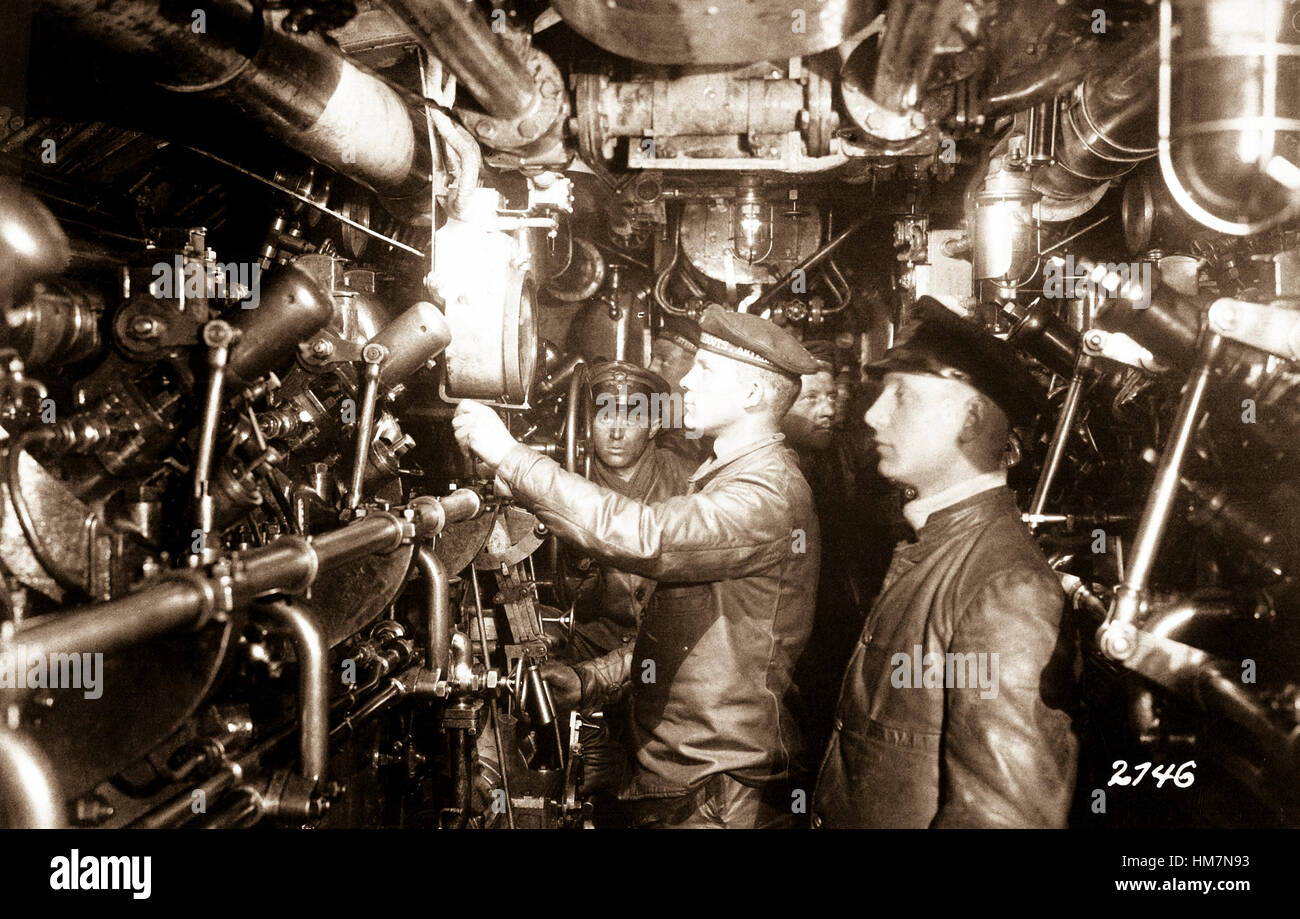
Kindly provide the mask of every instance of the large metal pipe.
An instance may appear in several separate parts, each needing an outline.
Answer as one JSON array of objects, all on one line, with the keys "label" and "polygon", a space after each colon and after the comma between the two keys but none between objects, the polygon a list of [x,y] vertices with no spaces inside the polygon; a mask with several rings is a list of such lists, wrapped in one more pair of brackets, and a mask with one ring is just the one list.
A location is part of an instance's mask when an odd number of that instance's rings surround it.
[{"label": "large metal pipe", "polygon": [[1094,42],[1085,42],[1056,57],[1045,66],[1026,68],[1009,75],[998,74],[991,85],[981,112],[987,119],[1024,110],[1046,101],[1052,100],[1075,86],[1090,73],[1099,68],[1099,45]]},{"label": "large metal pipe", "polygon": [[1141,161],[1153,157],[1157,151],[1157,134],[1153,127],[1157,106],[1156,80],[1159,69],[1159,50],[1157,37],[1144,35],[1139,44],[1127,46],[1132,52],[1119,66],[1089,75],[1077,89],[1062,111],[1055,163],[1036,172],[1033,187],[1043,195],[1042,212],[1046,221],[1070,220],[1094,206],[1109,181],[1127,173]]},{"label": "large metal pipe", "polygon": [[464,0],[383,0],[384,4],[410,28],[417,42],[455,74],[458,80],[488,114],[498,118],[512,119],[523,116],[533,104],[538,91],[533,79],[521,60],[503,43],[483,19],[472,3]]},{"label": "large metal pipe", "polygon": [[108,655],[158,635],[198,625],[219,608],[242,608],[258,596],[274,590],[299,592],[310,586],[317,574],[364,555],[391,551],[401,545],[412,527],[416,539],[435,537],[447,523],[474,517],[481,507],[481,497],[467,488],[441,499],[420,496],[407,506],[410,518],[389,512],[373,512],[336,530],[316,536],[310,542],[299,536],[284,536],[267,546],[230,554],[228,575],[206,575],[198,571],[173,571],[123,598],[38,618],[15,632],[11,641],[0,643],[1,649],[29,657],[94,650]]},{"label": "large metal pipe", "polygon": [[874,49],[867,45],[850,56],[841,86],[843,100],[850,115],[865,132],[883,141],[900,142],[916,137],[926,129],[928,121],[919,107],[939,49],[962,10],[961,0],[913,0],[907,3],[890,3],[886,11],[884,29],[868,86],[859,69],[863,58],[869,57]]},{"label": "large metal pipe", "polygon": [[0,814],[7,817],[6,827],[13,829],[60,829],[65,825],[64,800],[51,765],[38,746],[23,734],[0,726]]},{"label": "large metal pipe", "polygon": [[526,42],[515,48],[496,34],[496,23],[490,28],[471,0],[383,0],[395,15],[406,23],[416,40],[426,52],[443,63],[478,102],[481,110],[457,106],[463,122],[477,140],[492,148],[557,163],[565,160],[561,132],[569,109],[562,76],[552,59]]},{"label": "large metal pipe", "polygon": [[895,112],[911,111],[917,107],[939,46],[961,11],[962,4],[953,0],[915,0],[909,3],[891,3],[886,12],[885,28],[871,90],[871,97],[882,106]]},{"label": "large metal pipe", "polygon": [[449,578],[442,562],[429,548],[421,546],[415,554],[415,563],[424,580],[426,624],[427,631],[425,667],[433,672],[436,680],[446,679],[449,671],[452,634],[454,623],[451,610]]},{"label": "large metal pipe", "polygon": [[291,147],[391,198],[405,198],[425,192],[430,181],[431,161],[424,115],[413,111],[398,92],[359,67],[317,35],[286,33],[245,0],[209,0],[203,4],[203,29],[195,30],[197,9],[155,0],[41,0],[40,12],[63,27],[147,65],[148,75],[169,90],[221,103],[240,115],[251,115],[272,134]]},{"label": "large metal pipe", "polygon": [[298,667],[298,710],[300,725],[300,776],[316,785],[325,779],[328,766],[329,740],[329,663],[328,644],[317,620],[310,612],[298,605],[280,601],[261,606],[263,612],[289,631],[296,654]]},{"label": "large metal pipe", "polygon": [[1086,79],[1096,79],[1122,67],[1136,55],[1150,54],[1150,43],[1156,40],[1156,29],[1152,25],[1135,30],[1134,35],[1119,42],[1104,44],[1097,41],[1084,41],[1040,64],[1008,74],[998,72],[990,85],[981,113],[987,118],[1018,112],[1055,98],[1070,90]]}]

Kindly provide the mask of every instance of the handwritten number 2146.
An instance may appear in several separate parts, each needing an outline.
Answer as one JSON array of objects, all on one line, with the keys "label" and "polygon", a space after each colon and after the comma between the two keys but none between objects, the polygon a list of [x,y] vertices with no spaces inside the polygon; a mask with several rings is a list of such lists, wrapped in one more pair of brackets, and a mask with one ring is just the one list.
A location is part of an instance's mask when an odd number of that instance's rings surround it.
[{"label": "handwritten number 2146", "polygon": [[1156,787],[1162,787],[1166,781],[1172,780],[1177,787],[1184,788],[1191,786],[1194,781],[1195,760],[1176,765],[1154,765],[1149,761],[1134,766],[1135,775],[1131,777],[1125,774],[1128,767],[1127,760],[1117,760],[1111,765],[1115,771],[1107,785],[1137,786],[1149,772],[1156,782]]}]

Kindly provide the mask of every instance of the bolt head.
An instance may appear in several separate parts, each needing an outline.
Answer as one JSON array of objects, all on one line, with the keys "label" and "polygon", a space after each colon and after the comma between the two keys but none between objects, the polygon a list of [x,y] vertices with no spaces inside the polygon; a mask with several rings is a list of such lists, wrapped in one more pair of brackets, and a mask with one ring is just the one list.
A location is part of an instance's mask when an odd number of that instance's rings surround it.
[{"label": "bolt head", "polygon": [[130,326],[130,331],[133,337],[141,339],[146,339],[158,337],[161,331],[159,322],[153,317],[142,315],[136,317],[132,322]]}]

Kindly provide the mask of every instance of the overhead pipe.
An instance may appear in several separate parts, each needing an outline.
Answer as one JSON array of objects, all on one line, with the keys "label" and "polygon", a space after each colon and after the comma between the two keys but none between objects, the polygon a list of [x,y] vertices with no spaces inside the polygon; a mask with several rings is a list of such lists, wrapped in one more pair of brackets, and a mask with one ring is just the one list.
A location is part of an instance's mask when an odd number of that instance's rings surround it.
[{"label": "overhead pipe", "polygon": [[1133,43],[1124,45],[1130,52],[1117,67],[1094,72],[1082,82],[1062,108],[1055,154],[1056,162],[1037,170],[1032,187],[1044,196],[1039,208],[1046,221],[1070,220],[1087,211],[1098,201],[1110,181],[1126,174],[1142,161],[1157,155],[1157,139],[1154,123],[1157,107],[1156,83],[1159,70],[1159,44],[1156,36],[1144,33]]},{"label": "overhead pipe", "polygon": [[381,0],[390,11],[407,25],[418,44],[451,71],[482,108],[482,114],[457,107],[466,125],[478,140],[496,149],[527,156],[555,154],[568,109],[563,77],[550,57],[527,44],[517,51],[504,41],[468,0]]},{"label": "overhead pipe", "polygon": [[987,96],[980,110],[984,118],[993,118],[1025,110],[1063,95],[1087,79],[1096,79],[1107,73],[1113,73],[1136,55],[1151,54],[1151,44],[1156,38],[1156,28],[1149,24],[1138,27],[1132,36],[1126,36],[1122,41],[1103,44],[1095,40],[1083,41],[1040,65],[1028,67],[1007,75],[998,73],[988,87]]},{"label": "overhead pipe", "polygon": [[21,733],[0,726],[0,812],[8,815],[7,829],[59,829],[65,826],[64,799],[51,765],[37,744]]},{"label": "overhead pipe", "polygon": [[919,107],[940,46],[962,13],[963,4],[958,0],[913,0],[907,3],[890,3],[886,11],[884,29],[869,86],[853,71],[855,54],[850,57],[841,88],[844,102],[849,114],[866,133],[885,142],[902,142],[919,136],[928,128],[928,120]]},{"label": "overhead pipe", "polygon": [[1085,42],[1054,58],[1048,66],[1026,68],[1008,76],[999,75],[995,78],[981,112],[987,118],[994,118],[1028,109],[1044,102],[1052,100],[1074,87],[1089,74],[1099,69],[1105,58],[1099,61],[1099,48],[1096,42]]},{"label": "overhead pipe", "polygon": [[491,116],[510,119],[522,116],[532,105],[538,89],[524,64],[481,17],[471,2],[463,0],[381,0],[384,4],[409,27],[418,43],[452,72],[459,82]]},{"label": "overhead pipe", "polygon": [[424,113],[413,110],[396,90],[361,68],[317,34],[292,34],[278,27],[279,18],[259,12],[246,0],[208,0],[203,4],[204,30],[195,32],[192,6],[153,0],[40,0],[39,11],[50,20],[120,54],[149,65],[150,73],[163,88],[195,98],[210,99],[239,114],[250,115],[285,144],[390,198],[406,198],[426,193],[432,171]]}]

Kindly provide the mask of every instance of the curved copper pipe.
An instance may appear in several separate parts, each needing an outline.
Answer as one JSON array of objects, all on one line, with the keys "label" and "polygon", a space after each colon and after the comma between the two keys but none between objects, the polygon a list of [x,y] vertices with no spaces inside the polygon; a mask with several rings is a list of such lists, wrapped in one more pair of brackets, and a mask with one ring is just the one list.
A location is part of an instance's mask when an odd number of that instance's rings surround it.
[{"label": "curved copper pipe", "polygon": [[430,548],[421,546],[416,552],[414,561],[424,581],[427,636],[425,648],[426,656],[425,667],[434,672],[436,680],[446,679],[449,672],[453,625],[450,600],[450,583],[445,567]]},{"label": "curved copper pipe", "polygon": [[5,802],[9,815],[9,829],[59,829],[65,826],[64,799],[50,763],[39,746],[23,734],[0,727],[0,801]]},{"label": "curved copper pipe", "polygon": [[329,747],[329,675],[328,644],[315,616],[303,607],[282,601],[262,605],[263,611],[290,632],[296,653],[299,667],[300,771],[303,778],[315,783],[323,782],[327,772]]}]

